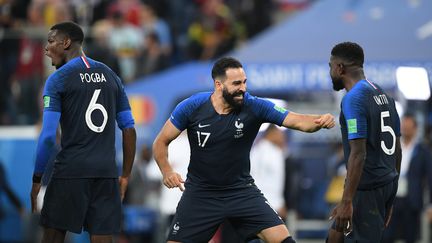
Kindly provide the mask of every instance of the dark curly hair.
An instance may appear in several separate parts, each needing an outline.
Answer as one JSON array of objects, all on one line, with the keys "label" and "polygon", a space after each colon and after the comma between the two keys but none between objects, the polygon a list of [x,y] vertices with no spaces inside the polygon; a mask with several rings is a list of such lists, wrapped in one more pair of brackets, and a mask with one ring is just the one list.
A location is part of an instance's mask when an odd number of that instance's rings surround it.
[{"label": "dark curly hair", "polygon": [[51,30],[56,30],[62,34],[63,34],[69,38],[74,42],[79,42],[77,43],[82,44],[84,39],[84,34],[82,28],[77,24],[73,22],[64,22],[53,25],[50,29]]},{"label": "dark curly hair", "polygon": [[359,44],[352,42],[343,42],[334,46],[331,52],[331,55],[335,57],[339,58],[346,62],[350,65],[354,65],[356,66],[363,67],[364,61],[364,53],[362,48]]}]

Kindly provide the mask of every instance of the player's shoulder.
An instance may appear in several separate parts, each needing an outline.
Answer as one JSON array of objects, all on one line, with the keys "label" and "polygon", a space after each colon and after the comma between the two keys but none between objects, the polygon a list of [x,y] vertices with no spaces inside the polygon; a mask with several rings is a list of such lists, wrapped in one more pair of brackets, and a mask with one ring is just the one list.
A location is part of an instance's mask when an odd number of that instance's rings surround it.
[{"label": "player's shoulder", "polygon": [[249,105],[255,104],[253,103],[255,102],[259,102],[263,99],[262,98],[255,96],[251,95],[249,92],[245,92],[244,95],[244,104],[248,106]]},{"label": "player's shoulder", "polygon": [[360,80],[353,86],[351,90],[349,90],[343,98],[343,101],[348,102],[346,101],[357,100],[361,100],[366,96],[370,94],[372,90],[371,89],[370,84],[366,83],[364,80]]},{"label": "player's shoulder", "polygon": [[244,97],[244,105],[247,107],[253,107],[267,104],[272,102],[267,99],[262,97],[256,96],[253,95],[248,92],[245,92]]},{"label": "player's shoulder", "polygon": [[209,100],[212,93],[213,92],[200,92],[195,94],[194,94],[187,98],[182,101],[181,103],[186,104],[190,106],[199,106]]},{"label": "player's shoulder", "polygon": [[186,114],[190,114],[208,101],[210,100],[211,92],[201,92],[194,94],[183,100],[178,104],[175,110],[178,112],[181,111],[181,112],[185,112]]},{"label": "player's shoulder", "polygon": [[68,75],[68,73],[61,69],[64,67],[61,67],[61,68],[55,71],[51,74],[48,77],[45,84],[46,88],[53,89],[58,89],[64,86],[65,82],[64,81],[65,79]]}]

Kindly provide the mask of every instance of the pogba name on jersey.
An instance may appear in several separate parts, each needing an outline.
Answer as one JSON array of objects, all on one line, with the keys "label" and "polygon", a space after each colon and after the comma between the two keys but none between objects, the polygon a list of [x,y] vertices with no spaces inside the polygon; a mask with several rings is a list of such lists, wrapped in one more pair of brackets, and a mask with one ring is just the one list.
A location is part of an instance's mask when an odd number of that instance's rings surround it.
[{"label": "pogba name on jersey", "polygon": [[87,82],[87,83],[94,82],[96,83],[101,82],[106,82],[106,79],[103,73],[80,73],[80,76],[82,83]]}]

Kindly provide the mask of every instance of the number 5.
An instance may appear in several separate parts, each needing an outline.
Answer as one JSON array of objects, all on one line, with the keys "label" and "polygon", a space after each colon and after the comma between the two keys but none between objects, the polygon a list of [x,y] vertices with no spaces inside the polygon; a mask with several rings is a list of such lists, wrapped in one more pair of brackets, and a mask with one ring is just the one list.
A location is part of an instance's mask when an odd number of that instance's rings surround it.
[{"label": "number 5", "polygon": [[[100,104],[96,103],[101,90],[100,89],[96,89],[93,95],[85,114],[85,118],[87,126],[93,131],[97,133],[102,133],[106,125],[108,116],[106,109]],[[103,121],[101,126],[96,126],[91,119],[91,115],[94,110],[100,110],[102,113],[103,117]]]},{"label": "number 5", "polygon": [[389,126],[386,126],[384,123],[384,118],[386,117],[390,117],[390,115],[389,111],[384,111],[382,112],[381,113],[381,131],[384,132],[389,132],[391,135],[393,139],[392,143],[392,147],[390,149],[386,147],[385,142],[381,140],[381,147],[384,152],[388,155],[390,155],[394,154],[395,150],[396,136],[393,129]]}]

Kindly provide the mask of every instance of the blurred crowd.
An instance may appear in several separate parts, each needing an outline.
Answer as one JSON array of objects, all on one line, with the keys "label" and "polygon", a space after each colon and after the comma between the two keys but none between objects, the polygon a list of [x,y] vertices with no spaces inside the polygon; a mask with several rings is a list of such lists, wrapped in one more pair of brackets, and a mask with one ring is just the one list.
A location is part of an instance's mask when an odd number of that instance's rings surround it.
[{"label": "blurred crowd", "polygon": [[309,0],[296,1],[284,0],[180,0],[173,1],[163,0],[6,0],[0,0],[0,125],[18,125],[35,124],[40,116],[40,101],[41,89],[47,76],[53,72],[51,65],[44,56],[44,48],[48,28],[56,23],[64,21],[75,21],[85,28],[87,38],[84,45],[86,54],[91,58],[102,61],[108,65],[121,77],[125,84],[131,83],[145,76],[189,60],[207,60],[215,58],[229,51],[273,24],[281,16],[285,16],[308,5]]}]

